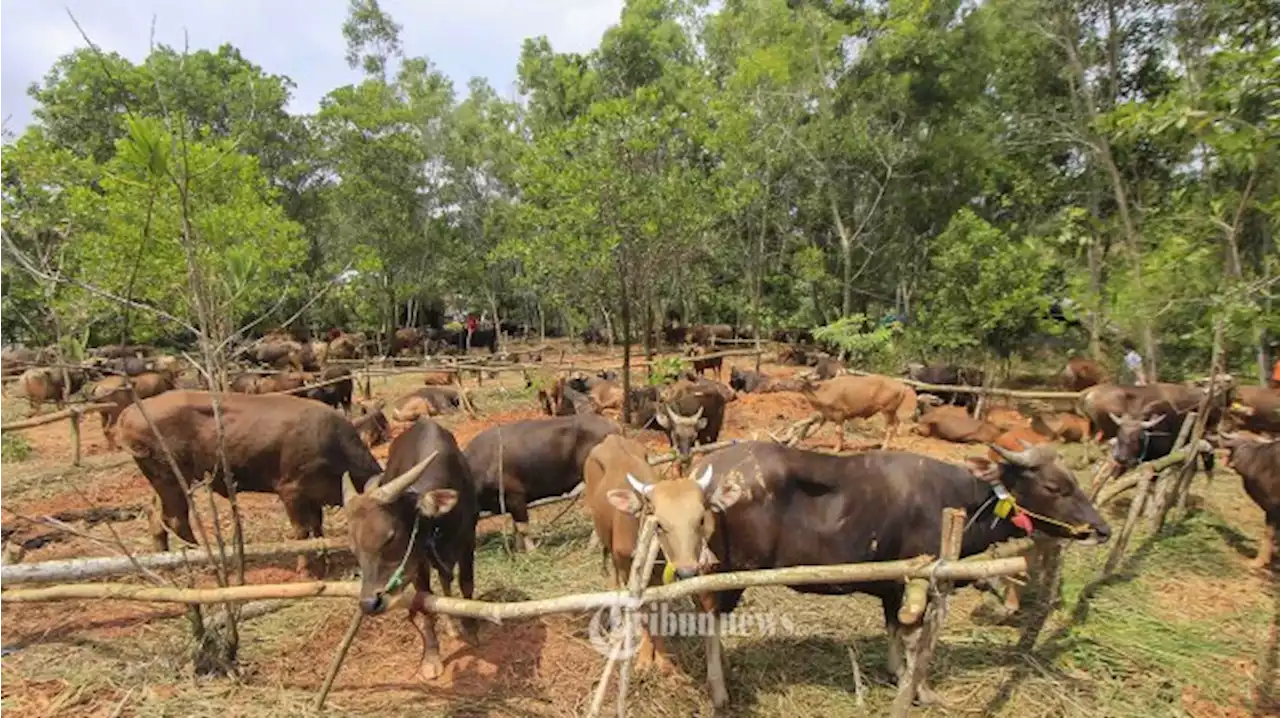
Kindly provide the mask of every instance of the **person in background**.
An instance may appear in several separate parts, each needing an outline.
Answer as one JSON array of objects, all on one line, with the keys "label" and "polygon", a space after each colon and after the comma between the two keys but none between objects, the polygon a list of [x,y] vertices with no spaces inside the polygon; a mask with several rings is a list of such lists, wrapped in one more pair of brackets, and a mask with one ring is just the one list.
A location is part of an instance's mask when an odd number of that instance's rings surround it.
[{"label": "person in background", "polygon": [[1145,373],[1143,366],[1143,359],[1131,342],[1125,341],[1122,346],[1126,351],[1124,358],[1125,367],[1132,376],[1133,385],[1142,386],[1147,384]]},{"label": "person in background", "polygon": [[465,347],[467,352],[469,353],[471,347],[472,337],[478,326],[478,321],[474,313],[467,316],[466,325],[466,330],[467,330]]}]

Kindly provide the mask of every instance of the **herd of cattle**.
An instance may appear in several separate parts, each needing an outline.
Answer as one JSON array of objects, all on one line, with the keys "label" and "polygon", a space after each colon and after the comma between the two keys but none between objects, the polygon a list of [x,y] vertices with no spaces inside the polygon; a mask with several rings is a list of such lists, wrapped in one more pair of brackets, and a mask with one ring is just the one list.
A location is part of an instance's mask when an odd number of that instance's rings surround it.
[{"label": "herd of cattle", "polygon": [[[995,496],[1013,496],[1012,512],[968,523],[961,555],[971,555],[1031,528],[1050,537],[1094,543],[1107,540],[1111,530],[1057,455],[1055,442],[1109,442],[1118,472],[1169,453],[1183,422],[1203,401],[1205,389],[1191,384],[1111,385],[1093,363],[1074,358],[1062,375],[1063,385],[1084,390],[1075,410],[991,407],[979,418],[969,392],[920,393],[901,378],[850,373],[831,357],[796,356],[803,349],[785,348],[781,360],[811,367],[796,378],[731,369],[728,385],[703,375],[721,372],[720,362],[703,362],[673,382],[624,391],[616,373],[526,376],[547,416],[490,427],[461,448],[451,432],[431,418],[470,405],[455,374],[429,372],[421,389],[394,402],[389,417],[404,428],[392,439],[384,468],[369,450],[390,435],[381,406],[352,417],[351,375],[285,340],[255,344],[254,359],[283,369],[278,375],[237,377],[219,403],[221,433],[212,398],[179,361],[138,353],[98,357],[99,363],[130,377],[139,404],[118,375],[103,378],[88,395],[116,404],[103,425],[131,456],[160,499],[150,527],[158,549],[168,549],[169,533],[194,544],[186,483],[209,475],[212,489],[225,496],[224,461],[235,480],[235,491],[277,493],[298,538],[320,537],[324,506],[343,506],[361,577],[361,610],[383,612],[406,578],[422,596],[429,592],[431,570],[449,595],[456,571],[462,596],[473,597],[476,526],[480,510],[512,515],[520,549],[536,549],[529,533],[529,504],[565,493],[585,481],[585,503],[615,584],[629,573],[642,515],[654,514],[668,575],[684,579],[704,572],[894,560],[932,553],[940,541],[942,508],[964,508],[974,518],[995,511]],[[1241,386],[1210,403],[1209,432],[1244,478],[1247,493],[1267,512],[1268,535],[1259,557],[1267,562],[1280,514],[1280,443],[1246,435],[1280,433],[1280,390]],[[770,441],[742,441],[695,456],[694,447],[718,442],[730,407],[742,393],[797,391],[814,408],[814,423],[836,425],[836,454]],[[903,649],[913,630],[897,623],[904,587],[899,581],[794,587],[809,594],[874,594],[883,604],[894,674],[910,669]],[[918,434],[985,445],[990,453],[958,465],[890,448],[899,429],[913,423]],[[646,447],[623,432],[623,415],[636,429],[659,428],[689,470],[665,479],[648,463]],[[31,402],[67,397],[69,369],[27,369],[21,381]],[[880,415],[886,423],[880,450],[842,454],[846,422]],[[905,373],[917,381],[955,386],[983,384],[980,373],[955,367],[914,365]],[[708,679],[714,704],[727,701],[717,636],[707,636]],[[436,677],[442,669],[433,619],[424,617],[423,677]],[[732,612],[743,594],[738,590],[700,597],[702,611]],[[667,661],[655,637],[642,636],[641,663]],[[298,569],[322,575],[323,560],[303,558]],[[462,637],[475,641],[475,624],[464,621]],[[309,389],[313,379],[332,383]]]}]

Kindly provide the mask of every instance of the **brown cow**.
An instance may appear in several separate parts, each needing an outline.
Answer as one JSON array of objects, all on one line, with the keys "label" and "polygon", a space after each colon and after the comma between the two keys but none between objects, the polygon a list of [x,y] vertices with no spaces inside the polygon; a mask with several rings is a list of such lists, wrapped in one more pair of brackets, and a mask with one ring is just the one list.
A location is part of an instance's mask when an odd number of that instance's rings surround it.
[{"label": "brown cow", "polygon": [[1277,531],[1280,524],[1280,440],[1265,442],[1224,434],[1221,445],[1228,450],[1227,465],[1241,475],[1245,491],[1254,502],[1264,511],[1266,523],[1265,535],[1259,546],[1258,554],[1252,566],[1258,569],[1270,567]]},{"label": "brown cow", "polygon": [[732,326],[725,324],[701,324],[693,326],[689,336],[692,342],[696,344],[705,345],[713,345],[720,340],[732,339],[734,335],[734,331]]},{"label": "brown cow", "polygon": [[250,350],[250,356],[261,365],[280,370],[286,370],[303,371],[305,359],[303,345],[297,342],[289,340],[276,340],[268,341],[264,338]]},{"label": "brown cow", "polygon": [[692,383],[680,382],[668,393],[664,404],[653,417],[667,435],[670,444],[682,458],[688,457],[693,446],[711,444],[718,441],[724,419],[726,400],[717,382],[701,381]]},{"label": "brown cow", "polygon": [[731,367],[729,387],[736,391],[750,393],[761,391],[771,380],[768,375],[760,372],[740,370],[736,367]]},{"label": "brown cow", "polygon": [[[218,396],[226,461],[235,479],[236,492],[276,493],[284,505],[296,539],[322,536],[323,507],[342,505],[343,473],[350,473],[355,486],[362,488],[368,479],[382,471],[354,428],[343,416],[315,402],[287,395],[263,396],[225,394]],[[188,498],[181,481],[173,474],[165,451],[143,417],[139,407],[144,407],[185,479],[192,485],[210,474],[212,490],[227,497],[219,452],[218,431],[214,418],[212,393],[193,391],[170,391],[125,408],[118,421],[119,442],[129,451],[159,497],[162,517],[152,513],[152,531],[157,550],[168,551],[170,531],[189,544],[197,543],[190,524]],[[321,575],[324,569],[299,556],[299,570],[310,568],[313,575]]]},{"label": "brown cow", "polygon": [[315,381],[318,385],[306,389],[296,394],[303,397],[324,403],[337,409],[341,409],[347,416],[351,412],[354,384],[350,370],[340,366],[329,366],[324,369]]},{"label": "brown cow", "polygon": [[415,355],[421,355],[425,349],[424,340],[425,336],[421,330],[415,327],[397,329],[394,333],[392,342],[391,353],[396,356],[404,354]]},{"label": "brown cow", "polygon": [[413,422],[420,418],[453,413],[461,408],[461,399],[458,391],[450,388],[428,386],[417,390],[410,394],[399,399],[392,405],[391,418],[394,422],[404,423]]},{"label": "brown cow", "polygon": [[449,386],[454,384],[456,375],[454,372],[436,371],[430,371],[425,374],[423,380],[423,384],[427,386]]},{"label": "brown cow", "polygon": [[[43,403],[53,402],[57,408],[61,409],[66,399],[80,390],[88,379],[85,371],[78,369],[54,367],[28,368],[20,376],[18,382],[31,407],[33,414],[39,413]],[[64,371],[67,382],[64,384]]]},{"label": "brown cow", "polygon": [[1080,414],[1090,421],[1090,434],[1096,442],[1116,436],[1118,429],[1117,417],[1127,415],[1139,417],[1147,405],[1160,400],[1168,401],[1179,412],[1194,410],[1199,404],[1203,396],[1203,391],[1197,387],[1178,384],[1160,383],[1146,386],[1120,386],[1112,384],[1100,384],[1083,391],[1079,400]]},{"label": "brown cow", "polygon": [[1089,423],[1087,419],[1070,412],[1042,412],[1032,416],[1030,427],[1035,431],[1056,441],[1066,443],[1080,443],[1088,436],[1089,428]]},{"label": "brown cow", "polygon": [[341,360],[350,360],[358,358],[361,355],[363,342],[357,343],[357,339],[352,335],[344,334],[340,334],[329,341],[326,354],[328,359]]},{"label": "brown cow", "polygon": [[378,403],[371,407],[359,406],[357,411],[360,415],[351,420],[365,445],[371,448],[378,446],[390,440],[390,427],[386,417],[382,410],[382,405]]},{"label": "brown cow", "polygon": [[1107,380],[1106,372],[1102,369],[1096,361],[1078,356],[1072,356],[1068,361],[1063,373],[1063,386],[1070,391],[1082,391]]},{"label": "brown cow", "polygon": [[1028,426],[1031,421],[1018,410],[1010,407],[998,406],[992,406],[986,411],[984,421],[1006,431]]},{"label": "brown cow", "polygon": [[1280,389],[1260,386],[1240,386],[1235,388],[1235,399],[1230,408],[1229,415],[1233,428],[1263,434],[1280,435]]},{"label": "brown cow", "polygon": [[914,419],[917,411],[917,398],[915,392],[908,386],[888,377],[875,375],[869,376],[845,375],[820,384],[815,388],[807,383],[801,390],[808,402],[821,414],[820,430],[826,422],[836,422],[838,436],[835,451],[843,451],[844,443],[845,423],[851,419],[866,418],[879,414],[884,417],[887,426],[882,448],[888,447],[900,421]]},{"label": "brown cow", "polygon": [[[420,597],[430,594],[430,572],[434,567],[445,596],[452,595],[453,574],[457,569],[462,597],[472,599],[474,590],[475,527],[479,514],[470,469],[452,434],[434,422],[422,419],[392,442],[385,475],[398,477],[381,483],[378,477],[371,478],[362,494],[346,474],[342,481],[342,500],[352,549],[361,569],[360,611],[370,616],[382,613],[408,580],[416,588],[408,619],[414,623],[415,613],[423,613],[422,637],[424,646],[418,672],[419,679],[432,680],[443,672],[433,614],[421,610]],[[462,634],[469,643],[478,643],[476,620],[462,619]]]},{"label": "brown cow", "polygon": [[960,406],[944,405],[926,411],[918,420],[917,432],[924,436],[933,436],[948,441],[960,443],[992,443],[1005,431],[987,422],[973,418]]},{"label": "brown cow", "polygon": [[[647,460],[645,447],[637,441],[610,434],[589,453],[584,470],[586,500],[605,563],[612,563],[611,588],[624,588],[630,574],[640,527],[640,519],[647,507],[663,527],[658,536],[664,558],[673,568],[674,575],[681,579],[696,575],[711,562],[705,541],[715,520],[711,513],[725,510],[742,496],[738,483],[724,482],[713,492],[707,492],[713,476],[709,467],[697,478],[676,478],[660,481]],[[672,666],[664,648],[661,634],[651,637],[647,629],[647,621],[642,621],[636,668],[643,669],[656,659],[658,667],[665,672]]]},{"label": "brown cow", "polygon": [[[174,389],[176,383],[169,373],[148,372],[131,378],[120,376],[109,376],[98,382],[91,391],[90,398],[93,403],[113,403],[113,408],[100,410],[102,429],[110,451],[117,450],[115,427],[122,411],[134,402],[135,392],[138,399],[146,399]],[[132,383],[132,391],[128,385]]]},{"label": "brown cow", "polygon": [[697,375],[701,376],[705,371],[714,370],[717,379],[722,378],[723,356],[715,356],[708,358],[700,358],[710,353],[704,346],[698,345],[690,346],[685,355],[689,357],[694,371]]},{"label": "brown cow", "polygon": [[[1106,540],[1111,530],[1049,447],[1042,446],[1018,452],[999,451],[1003,460],[997,464],[975,456],[964,467],[905,452],[874,452],[837,456],[788,447],[771,442],[742,442],[704,458],[697,468],[713,467],[716,483],[740,482],[743,496],[716,518],[707,546],[718,560],[716,571],[725,571],[899,560],[936,552],[941,535],[943,507],[963,508],[974,520],[966,529],[961,555],[978,554],[992,544],[1025,534],[1013,521],[992,519],[996,483],[1004,487],[1031,521],[1032,530],[1059,537],[1093,542]],[[901,580],[824,584],[793,587],[803,593],[826,595],[868,594],[880,598],[889,635],[889,668],[902,677],[914,671],[914,651],[903,651],[919,639],[919,626],[904,626],[897,622],[905,587]],[[719,637],[714,631],[706,637],[707,674],[713,705],[722,707],[728,699],[721,662]],[[703,610],[729,613],[738,606],[745,589],[734,589],[703,597]],[[926,696],[925,681],[919,681],[921,698]]]},{"label": "brown cow", "polygon": [[465,451],[477,485],[481,508],[496,514],[504,507],[512,515],[516,529],[518,550],[531,550],[536,547],[528,535],[528,503],[543,498],[567,494],[580,482],[587,455],[607,435],[621,433],[621,426],[601,415],[577,415],[572,416],[527,420],[492,427],[480,433],[468,445]]}]

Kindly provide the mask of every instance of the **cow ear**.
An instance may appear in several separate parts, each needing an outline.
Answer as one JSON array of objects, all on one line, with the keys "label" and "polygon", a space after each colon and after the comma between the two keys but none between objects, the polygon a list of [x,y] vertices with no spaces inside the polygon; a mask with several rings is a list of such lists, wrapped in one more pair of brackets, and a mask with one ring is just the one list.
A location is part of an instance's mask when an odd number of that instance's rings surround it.
[{"label": "cow ear", "polygon": [[740,484],[736,481],[728,480],[730,481],[722,481],[715,489],[711,497],[709,502],[713,510],[719,511],[723,511],[730,507],[742,498],[744,492]]},{"label": "cow ear", "polygon": [[607,499],[616,509],[624,513],[634,515],[638,515],[641,511],[643,507],[643,503],[638,495],[633,491],[629,489],[615,489],[607,492]]},{"label": "cow ear", "polygon": [[697,420],[696,426],[699,430],[703,429],[707,426],[708,420],[704,417]]},{"label": "cow ear", "polygon": [[1001,468],[999,463],[991,461],[987,458],[974,456],[976,457],[967,457],[965,460],[970,473],[975,477],[986,482],[993,482],[998,481],[1001,477]]},{"label": "cow ear", "polygon": [[665,430],[670,428],[670,420],[664,411],[657,411],[654,417],[659,425]]},{"label": "cow ear", "polygon": [[426,492],[418,499],[417,510],[424,518],[434,518],[448,513],[457,505],[459,496],[457,491],[452,489],[437,489]]}]

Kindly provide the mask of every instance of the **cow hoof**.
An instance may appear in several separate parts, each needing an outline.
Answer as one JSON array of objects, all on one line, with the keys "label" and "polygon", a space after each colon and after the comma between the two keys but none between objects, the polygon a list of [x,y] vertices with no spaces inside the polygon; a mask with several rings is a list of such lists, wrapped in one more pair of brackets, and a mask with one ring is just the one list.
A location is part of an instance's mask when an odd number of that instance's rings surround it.
[{"label": "cow hoof", "polygon": [[416,676],[417,680],[424,682],[437,680],[443,673],[443,663],[438,657],[433,659],[425,659],[420,666]]}]

